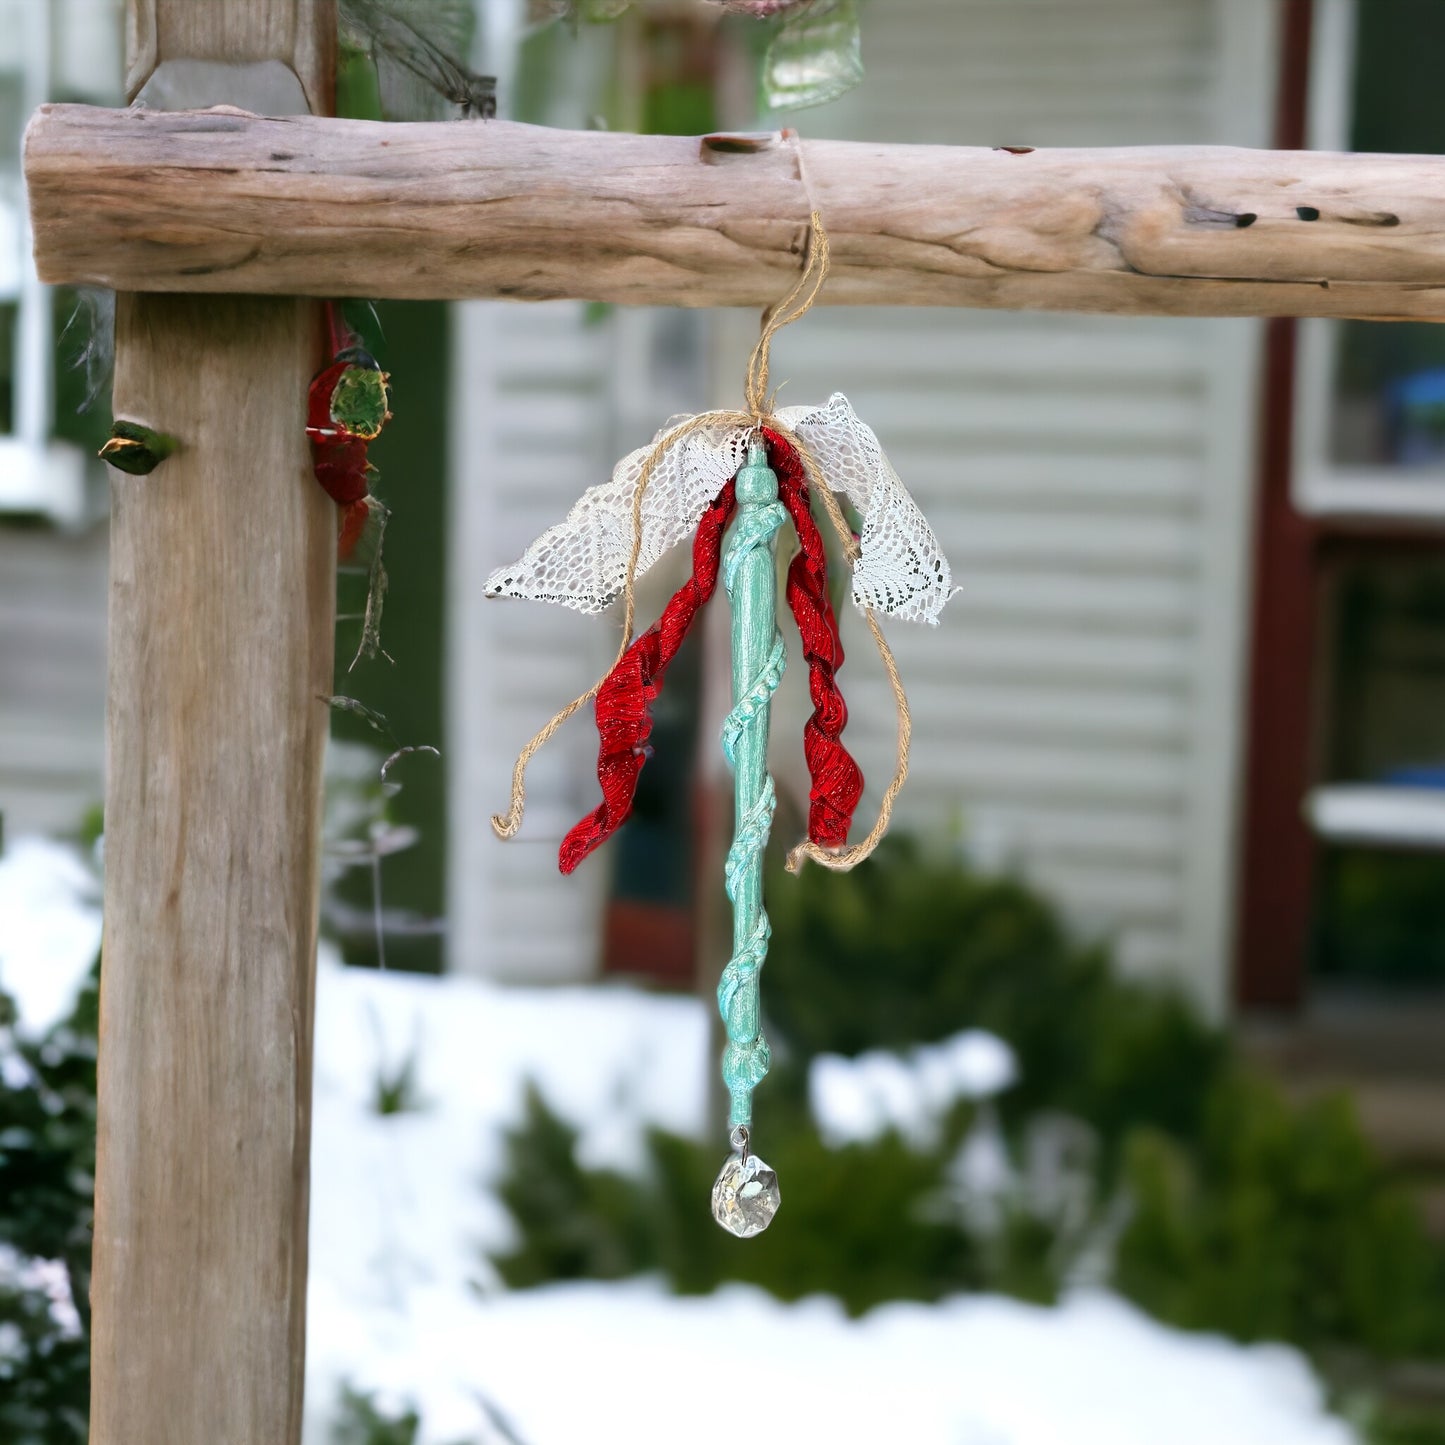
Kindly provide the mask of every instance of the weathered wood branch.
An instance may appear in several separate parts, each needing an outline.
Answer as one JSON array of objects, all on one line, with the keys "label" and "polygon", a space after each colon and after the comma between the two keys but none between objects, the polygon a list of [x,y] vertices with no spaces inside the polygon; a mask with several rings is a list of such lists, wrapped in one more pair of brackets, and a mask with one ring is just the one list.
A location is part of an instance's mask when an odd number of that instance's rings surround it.
[{"label": "weathered wood branch", "polygon": [[432,297],[582,298],[626,303],[762,306],[777,297],[797,271],[811,205],[821,210],[834,254],[824,302],[1213,315],[1445,316],[1445,157],[1263,152],[1226,148],[1015,151],[763,138],[683,138],[558,131],[501,122],[393,124],[303,118],[269,119],[232,111],[165,114],[48,105],[31,120],[25,158],[39,269],[46,280],[144,290]]}]

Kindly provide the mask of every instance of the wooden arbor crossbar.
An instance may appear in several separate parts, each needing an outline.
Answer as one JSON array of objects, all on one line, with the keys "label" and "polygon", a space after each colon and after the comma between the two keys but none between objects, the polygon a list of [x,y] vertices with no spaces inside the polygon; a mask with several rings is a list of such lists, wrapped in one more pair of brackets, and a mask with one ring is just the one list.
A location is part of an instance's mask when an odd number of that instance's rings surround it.
[{"label": "wooden arbor crossbar", "polygon": [[450,299],[578,299],[657,305],[762,307],[782,293],[797,272],[810,210],[820,211],[832,246],[824,303],[937,305],[1147,314],[1437,317],[1445,313],[1445,158],[1258,151],[1220,147],[1052,150],[858,144],[774,135],[688,138],[554,130],[505,122],[393,124],[306,117],[273,120],[228,110],[171,114],[58,105],[39,110],[26,135],[25,165],[41,279],[138,291]]},{"label": "wooden arbor crossbar", "polygon": [[571,297],[628,303],[765,306],[797,275],[810,210],[820,211],[833,247],[825,304],[916,304],[1194,315],[1323,315],[1431,319],[1445,314],[1445,159],[1195,149],[1024,151],[808,142],[781,136],[688,139],[548,131],[508,124],[384,125],[328,119],[337,21],[331,0],[129,0],[130,93],[169,60],[282,62],[299,78],[313,117],[273,120],[230,109],[177,113],[46,106],[31,120],[24,153],[38,268],[44,280],[119,290],[114,413],[175,434],[181,446],[152,476],[113,478],[105,931],[93,1311],[93,1445],[294,1445],[299,1438],[304,1345],[312,1021],[322,758],[332,666],[335,510],[311,477],[304,434],[306,380],[323,359],[319,307],[298,297]]}]

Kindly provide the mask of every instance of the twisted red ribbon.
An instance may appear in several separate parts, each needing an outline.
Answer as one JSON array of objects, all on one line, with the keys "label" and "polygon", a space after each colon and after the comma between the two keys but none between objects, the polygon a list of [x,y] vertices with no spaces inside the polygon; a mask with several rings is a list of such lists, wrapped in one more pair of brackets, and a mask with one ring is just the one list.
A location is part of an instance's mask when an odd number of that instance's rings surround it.
[{"label": "twisted red ribbon", "polygon": [[[693,545],[693,573],[668,603],[657,622],[634,641],[599,689],[595,704],[600,743],[597,773],[604,801],[569,831],[559,849],[559,868],[566,875],[628,820],[652,727],[650,708],[660,693],[664,675],[703,606],[715,592],[721,561],[723,535],[735,509],[735,483],[730,480],[703,514]],[[808,836],[821,846],[842,846],[863,787],[862,773],[839,739],[848,715],[834,675],[844,659],[836,618],[827,589],[826,555],[818,528],[812,519],[805,471],[796,450],[778,434],[764,428],[770,463],[779,478],[779,496],[795,525],[801,550],[789,566],[785,595],[800,631],[814,709],[804,729],[804,752],[812,782]]]},{"label": "twisted red ribbon", "polygon": [[801,547],[788,568],[786,597],[800,633],[814,711],[804,727],[804,753],[811,780],[808,836],[819,847],[843,846],[864,784],[860,768],[840,741],[849,714],[834,675],[845,659],[828,585],[825,548],[811,511],[806,473],[796,449],[776,434],[764,428],[771,463],[779,478],[779,494],[792,519]]},{"label": "twisted red ribbon", "polygon": [[646,759],[645,743],[652,730],[651,706],[661,692],[664,671],[676,655],[701,608],[714,593],[720,568],[723,534],[736,507],[734,481],[729,481],[703,514],[693,545],[693,573],[668,603],[658,621],[635,640],[599,688],[595,705],[600,744],[597,773],[604,801],[569,831],[559,848],[559,868],[567,875],[627,820],[632,810],[637,781]]}]

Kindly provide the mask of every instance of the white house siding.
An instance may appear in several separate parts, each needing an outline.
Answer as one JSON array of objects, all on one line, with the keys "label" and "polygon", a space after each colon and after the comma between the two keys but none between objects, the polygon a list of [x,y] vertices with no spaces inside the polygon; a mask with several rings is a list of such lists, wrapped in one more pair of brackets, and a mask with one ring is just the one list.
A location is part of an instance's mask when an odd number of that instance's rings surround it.
[{"label": "white house siding", "polygon": [[547,717],[589,683],[604,659],[605,628],[562,609],[484,605],[483,581],[492,567],[518,554],[607,464],[606,334],[583,326],[582,307],[566,304],[521,309],[486,302],[457,308],[454,406],[453,515],[449,605],[448,734],[454,800],[450,819],[449,952],[453,968],[500,977],[544,979],[576,977],[592,970],[591,944],[600,897],[594,873],[562,886],[548,847],[580,808],[585,759],[578,728],[570,729],[538,757],[528,776],[528,814],[522,838],[503,846],[486,823],[492,811],[506,811],[509,758]]},{"label": "white house siding", "polygon": [[[815,314],[779,338],[776,369],[799,400],[841,386],[877,431],[944,542],[960,589],[938,630],[890,629],[915,709],[914,769],[897,816],[901,825],[935,833],[957,830],[986,862],[1016,867],[1059,900],[1081,927],[1112,936],[1125,970],[1181,979],[1215,1012],[1226,1003],[1258,329],[1252,322],[885,310]],[[1082,146],[1209,143],[1268,145],[1275,52],[1271,7],[1241,0],[912,0],[865,14],[867,83],[836,107],[803,120],[804,134],[960,143]],[[886,782],[893,727],[882,677],[856,628],[845,686],[856,700],[850,734],[873,779]]]},{"label": "white house siding", "polygon": [[[108,104],[118,102],[123,6],[120,0],[0,0],[0,70],[7,102],[0,109],[0,302],[17,305],[12,431],[0,435],[0,514],[21,513],[19,520],[0,516],[0,808],[6,833],[73,830],[103,795],[106,608],[106,534],[103,526],[80,530],[92,507],[83,457],[64,444],[47,445],[52,408],[50,299],[30,264],[19,172],[20,130],[33,107],[51,95]],[[70,530],[52,531],[40,518],[62,521]]]},{"label": "white house siding", "polygon": [[[506,807],[512,763],[519,748],[555,711],[591,684],[616,654],[619,617],[591,618],[560,607],[484,600],[484,577],[563,515],[586,487],[606,478],[615,461],[675,410],[697,407],[705,391],[699,373],[705,317],[696,314],[613,310],[594,317],[580,304],[472,303],[458,307],[453,508],[448,661],[448,731],[455,784],[450,825],[449,954],[452,967],[495,977],[558,981],[588,976],[595,968],[600,908],[609,871],[605,857],[563,879],[554,856],[561,834],[596,804],[596,734],[584,712],[538,755],[528,772],[526,821],[519,838],[503,844],[485,820]],[[655,613],[675,579],[673,568],[660,567],[639,592],[639,615]]]},{"label": "white house siding", "polygon": [[[1080,927],[1112,936],[1126,970],[1180,978],[1214,1010],[1225,1004],[1257,330],[1251,322],[854,309],[816,311],[777,340],[774,370],[792,403],[844,390],[875,429],[944,542],[960,589],[938,629],[890,628],[916,719],[912,776],[897,813],[898,826],[962,839],[990,863],[1018,868],[1061,902]],[[1094,145],[1213,143],[1266,144],[1274,47],[1268,7],[1249,0],[897,0],[864,9],[866,83],[839,104],[788,118],[807,136],[983,144]],[[498,415],[507,415],[518,387],[557,424],[566,452],[549,468],[495,456],[496,499],[463,501],[463,510],[489,506],[487,560],[507,558],[676,406],[731,402],[756,320],[734,312],[715,316],[714,392],[655,404],[621,434],[606,410],[625,391],[638,357],[621,358],[605,332],[579,333],[576,309],[477,307],[468,335],[496,325],[508,342],[492,351]],[[559,881],[526,844],[503,850],[466,820],[454,830],[457,904],[484,878],[491,909],[460,934],[453,958],[462,967],[568,976],[591,968],[598,881]],[[524,618],[479,622],[495,652],[494,719],[474,764],[492,799],[504,796],[504,759],[551,709],[586,683],[607,649],[598,626],[536,606]],[[867,817],[890,773],[895,721],[865,629],[847,622],[850,741],[871,780],[860,816]],[[574,816],[592,800],[591,743],[583,729],[537,766],[538,803]],[[778,736],[791,736],[803,705],[784,701]],[[473,948],[477,928],[496,946],[484,960]],[[458,678],[480,666],[454,656]]]},{"label": "white house siding", "polygon": [[0,526],[0,810],[8,837],[31,831],[74,831],[87,809],[101,801],[103,789],[106,609],[106,539],[103,529],[80,536]]}]

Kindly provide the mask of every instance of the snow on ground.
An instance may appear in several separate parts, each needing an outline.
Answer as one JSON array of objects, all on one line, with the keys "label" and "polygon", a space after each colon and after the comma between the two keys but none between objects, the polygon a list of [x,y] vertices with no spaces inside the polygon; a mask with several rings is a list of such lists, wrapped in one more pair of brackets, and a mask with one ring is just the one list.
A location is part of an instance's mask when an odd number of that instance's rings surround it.
[{"label": "snow on ground", "polygon": [[572,1284],[464,1303],[451,1291],[427,1297],[414,1325],[394,1332],[393,1351],[377,1356],[369,1377],[399,1398],[428,1380],[428,1441],[501,1441],[501,1433],[478,1433],[488,1404],[526,1444],[735,1445],[741,1442],[895,1441],[910,1445],[1343,1445],[1355,1439],[1344,1424],[1325,1415],[1318,1384],[1293,1350],[1246,1349],[1209,1337],[1168,1332],[1112,1296],[1088,1294],[1051,1310],[993,1297],[957,1298],[938,1305],[894,1304],[850,1323],[833,1302],[820,1298],[785,1306],[752,1287],[732,1286],[706,1298],[672,1298],[654,1281]]},{"label": "snow on ground", "polygon": [[1017,1081],[1017,1060],[1011,1047],[993,1033],[968,1029],[936,1044],[916,1046],[904,1052],[870,1050],[853,1057],[823,1054],[811,1060],[808,1079],[810,1110],[824,1141],[831,1147],[870,1142],[892,1130],[922,1149],[935,1146],[942,1123],[950,1110],[961,1099],[985,1100],[1011,1087]]},{"label": "snow on ground", "polygon": [[0,860],[0,991],[10,995],[17,1006],[19,1031],[36,1038],[67,1017],[96,957],[100,945],[101,919],[98,881],[78,850],[70,846],[38,837],[22,836],[8,843]]},{"label": "snow on ground", "polygon": [[[580,1130],[578,1155],[586,1164],[636,1170],[644,1158],[643,1131],[648,1124],[694,1135],[701,1129],[706,1109],[708,1020],[700,1002],[689,998],[650,996],[626,989],[508,989],[478,981],[346,969],[324,945],[318,965],[313,1141],[313,1270],[345,1282],[379,1308],[405,1300],[412,1289],[445,1282],[496,1284],[482,1251],[504,1249],[511,1240],[510,1216],[487,1187],[504,1167],[504,1128],[519,1119],[525,1083],[534,1080],[552,1108]],[[410,1056],[416,1063],[415,1108],[382,1116],[373,1107],[378,1076],[393,1077]]]},{"label": "snow on ground", "polygon": [[[738,1441],[894,1440],[913,1445],[1351,1445],[1353,1433],[1325,1411],[1320,1386],[1298,1353],[1168,1330],[1108,1294],[1082,1293],[1052,1310],[987,1296],[887,1306],[851,1322],[830,1299],[783,1304],[752,1288],[731,1287],[707,1298],[673,1298],[658,1280],[563,1285],[517,1294],[499,1289],[482,1256],[507,1242],[510,1221],[493,1194],[506,1126],[517,1118],[524,1080],[534,1078],[554,1108],[578,1125],[584,1159],[626,1168],[638,1161],[644,1123],[695,1133],[703,1119],[709,1043],[707,1012],[699,1002],[614,989],[529,990],[345,970],[326,949],[319,961],[306,1430],[306,1445],[325,1445],[341,1381],[422,1412],[422,1445],[579,1445],[734,1445]],[[27,1031],[39,1032],[64,1014],[93,957],[99,926],[93,879],[76,853],[34,840],[15,840],[0,860],[0,984],[19,998]],[[839,1134],[864,1122],[858,1083],[876,1088],[877,1060],[851,1081],[837,1068],[816,1087],[837,1106]],[[372,1106],[379,1076],[392,1077],[415,1054],[414,1109],[381,1117]],[[991,1046],[974,1037],[947,1066],[979,1095],[1008,1082],[995,1051],[986,1089],[972,1073]],[[930,1093],[947,1059],[914,1060]]]}]

